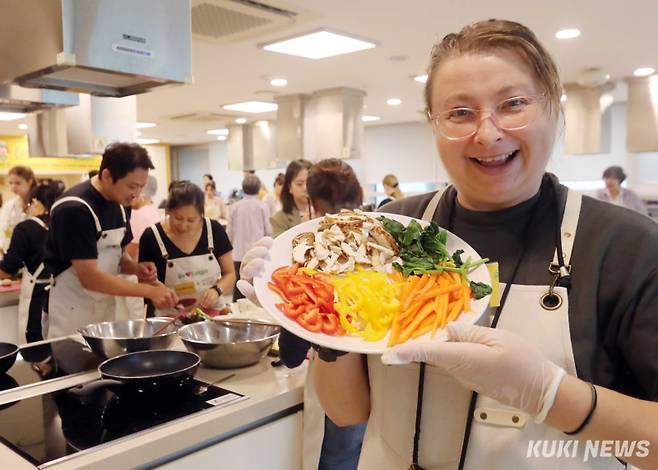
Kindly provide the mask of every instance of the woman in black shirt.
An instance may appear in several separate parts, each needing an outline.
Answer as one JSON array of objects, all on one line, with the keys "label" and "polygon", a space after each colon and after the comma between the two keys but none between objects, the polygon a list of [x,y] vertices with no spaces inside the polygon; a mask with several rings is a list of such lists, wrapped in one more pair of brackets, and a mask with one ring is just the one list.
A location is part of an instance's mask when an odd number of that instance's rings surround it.
[{"label": "woman in black shirt", "polygon": [[[231,254],[232,246],[224,229],[218,222],[204,217],[204,194],[199,187],[188,181],[183,181],[173,184],[167,200],[167,216],[164,222],[159,223],[146,229],[139,242],[139,262],[151,261],[156,264],[158,280],[176,292],[183,305],[193,304],[211,309],[220,303],[223,292],[231,289],[235,280],[235,272]],[[172,315],[175,310],[157,310],[156,315]],[[149,315],[153,315],[153,306],[148,302]]]},{"label": "woman in black shirt", "polygon": [[42,184],[34,188],[29,195],[29,218],[19,223],[14,229],[8,250],[4,258],[0,263],[0,278],[7,278],[15,275],[24,267],[19,304],[19,339],[24,335],[28,343],[42,340],[41,317],[46,294],[45,288],[48,282],[49,275],[43,264],[43,248],[47,237],[50,208],[61,192],[55,185]]}]

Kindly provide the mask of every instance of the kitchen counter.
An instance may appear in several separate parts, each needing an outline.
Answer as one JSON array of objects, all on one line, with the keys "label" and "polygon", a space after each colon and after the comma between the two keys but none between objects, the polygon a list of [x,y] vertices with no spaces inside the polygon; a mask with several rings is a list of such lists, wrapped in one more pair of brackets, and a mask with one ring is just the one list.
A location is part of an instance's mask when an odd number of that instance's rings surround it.
[{"label": "kitchen counter", "polygon": [[[272,452],[261,453],[269,461],[283,458],[286,463],[270,465],[269,468],[299,468],[301,460],[301,412],[306,365],[293,370],[270,366],[273,358],[268,356],[259,363],[248,368],[229,370],[212,369],[201,366],[196,374],[196,379],[211,383],[231,374],[235,375],[217,386],[248,396],[245,400],[219,408],[211,408],[163,425],[103,444],[37,467],[0,443],[0,461],[13,470],[51,468],[58,470],[77,469],[92,469],[96,470],[134,468],[193,468],[199,470],[212,463],[208,468],[238,468],[227,464],[232,455],[241,457],[259,443],[276,443],[280,439],[281,452],[288,456],[266,455]],[[96,370],[78,376],[59,379],[1,396],[0,400],[4,403],[96,379],[99,375]],[[216,459],[216,455],[222,455],[222,465]],[[180,343],[173,348],[184,349]],[[280,448],[274,445],[269,450]],[[241,464],[239,468],[250,468]],[[251,468],[262,468],[257,465]]]}]

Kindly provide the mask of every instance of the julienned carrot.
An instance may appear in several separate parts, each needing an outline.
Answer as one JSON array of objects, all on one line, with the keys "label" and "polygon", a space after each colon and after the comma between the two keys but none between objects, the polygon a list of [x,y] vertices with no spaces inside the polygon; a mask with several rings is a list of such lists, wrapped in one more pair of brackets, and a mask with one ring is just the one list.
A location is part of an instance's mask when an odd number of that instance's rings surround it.
[{"label": "julienned carrot", "polygon": [[451,321],[453,321],[458,317],[462,310],[464,304],[463,299],[459,298],[461,299],[456,300],[451,309],[447,319],[446,324]]},{"label": "julienned carrot", "polygon": [[403,310],[407,310],[414,299],[416,293],[423,288],[430,278],[429,274],[424,274],[415,283],[409,291],[408,294],[403,303]]},{"label": "julienned carrot", "polygon": [[404,327],[399,337],[399,341],[402,343],[406,342],[411,336],[413,332],[427,316],[434,312],[434,307],[433,302],[428,302],[423,306],[415,317],[408,326]]},{"label": "julienned carrot", "polygon": [[447,313],[449,300],[449,296],[446,294],[436,298],[437,314],[434,323],[432,327],[432,337],[434,337],[438,328],[441,328],[445,326],[447,318]]},{"label": "julienned carrot", "polygon": [[462,298],[464,302],[464,306],[463,308],[464,312],[470,312],[471,310],[471,290],[469,285],[466,281],[463,284],[463,289]]},{"label": "julienned carrot", "polygon": [[463,289],[462,285],[456,283],[448,286],[442,287],[435,287],[429,290],[422,294],[416,296],[415,301],[423,301],[436,298],[436,297]]}]

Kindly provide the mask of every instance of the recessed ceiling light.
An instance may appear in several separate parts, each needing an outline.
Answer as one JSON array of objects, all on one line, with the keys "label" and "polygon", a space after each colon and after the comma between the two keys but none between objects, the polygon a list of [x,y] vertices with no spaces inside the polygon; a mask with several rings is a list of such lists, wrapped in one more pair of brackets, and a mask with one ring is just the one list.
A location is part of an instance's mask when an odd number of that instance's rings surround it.
[{"label": "recessed ceiling light", "polygon": [[24,123],[18,125],[18,128],[22,130],[26,130],[28,129],[28,125]]},{"label": "recessed ceiling light", "polygon": [[313,59],[320,59],[367,49],[374,48],[376,44],[371,42],[358,39],[344,35],[322,30],[299,36],[289,39],[262,45],[263,49],[269,51],[292,55]]},{"label": "recessed ceiling light", "polygon": [[142,132],[137,130],[136,132],[135,130],[135,136],[138,137],[142,135]]},{"label": "recessed ceiling light", "polygon": [[638,77],[643,77],[651,75],[655,72],[654,68],[648,67],[642,67],[634,70],[633,74]]},{"label": "recessed ceiling light", "polygon": [[567,101],[567,95],[563,93],[560,98],[560,101],[563,103]]},{"label": "recessed ceiling light", "polygon": [[370,115],[363,115],[362,118],[362,122],[371,122],[380,120],[381,118],[380,116]]},{"label": "recessed ceiling light", "polygon": [[427,81],[428,75],[426,74],[422,74],[424,75],[418,75],[413,77],[414,80],[420,83],[426,83]]},{"label": "recessed ceiling light", "polygon": [[213,135],[227,136],[229,134],[229,130],[225,128],[221,128],[223,129],[216,129],[208,130],[207,133]]},{"label": "recessed ceiling light", "polygon": [[136,142],[141,145],[155,144],[160,142],[160,140],[159,139],[151,138],[139,138],[135,140],[137,141]]},{"label": "recessed ceiling light", "polygon": [[261,113],[273,111],[277,111],[278,107],[276,103],[260,101],[247,101],[243,102],[225,105],[222,108],[227,110],[243,112],[256,114],[257,113]]},{"label": "recessed ceiling light", "polygon": [[247,122],[246,118],[236,118],[235,121],[235,123],[240,124],[245,124]]},{"label": "recessed ceiling light", "polygon": [[572,39],[577,37],[580,36],[581,32],[580,30],[574,28],[572,29],[567,29],[561,30],[555,33],[555,37],[559,39]]},{"label": "recessed ceiling light", "polygon": [[279,87],[287,86],[288,82],[286,79],[282,78],[275,78],[269,81],[272,86]]},{"label": "recessed ceiling light", "polygon": [[141,129],[148,128],[156,127],[157,125],[156,123],[146,122],[137,122],[136,125],[137,129]]},{"label": "recessed ceiling light", "polygon": [[228,137],[226,136],[228,135],[218,135],[217,138],[218,141],[226,141]]},{"label": "recessed ceiling light", "polygon": [[385,102],[390,106],[397,106],[401,104],[403,102],[398,98],[390,98]]},{"label": "recessed ceiling light", "polygon": [[27,115],[26,114],[20,113],[4,112],[0,112],[0,121],[9,121],[23,118]]}]

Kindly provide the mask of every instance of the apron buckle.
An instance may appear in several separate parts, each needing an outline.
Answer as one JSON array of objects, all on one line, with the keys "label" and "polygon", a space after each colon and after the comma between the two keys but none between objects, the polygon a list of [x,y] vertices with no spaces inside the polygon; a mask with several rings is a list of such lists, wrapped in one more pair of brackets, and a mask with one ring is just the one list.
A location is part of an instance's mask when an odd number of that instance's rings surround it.
[{"label": "apron buckle", "polygon": [[540,298],[540,304],[545,310],[552,311],[556,310],[560,308],[563,302],[562,297],[551,289]]}]

